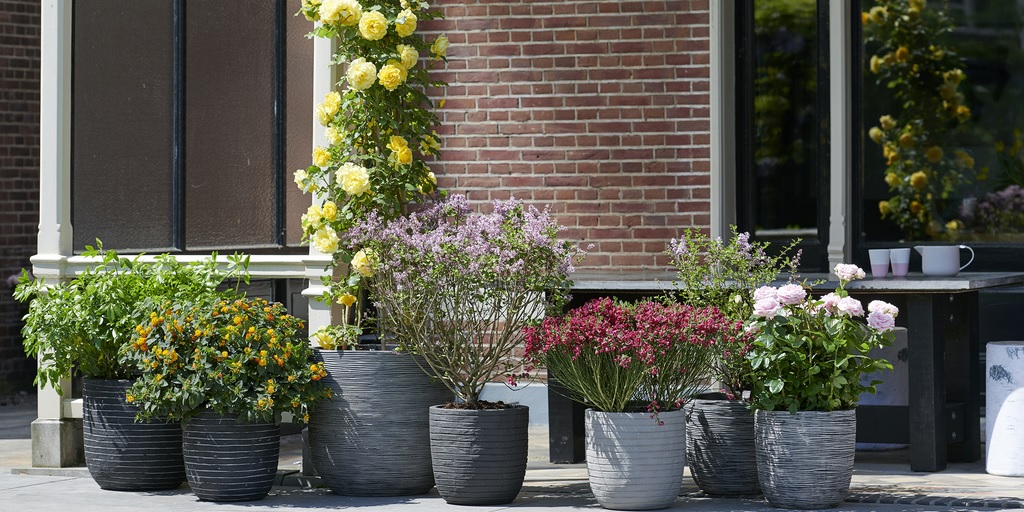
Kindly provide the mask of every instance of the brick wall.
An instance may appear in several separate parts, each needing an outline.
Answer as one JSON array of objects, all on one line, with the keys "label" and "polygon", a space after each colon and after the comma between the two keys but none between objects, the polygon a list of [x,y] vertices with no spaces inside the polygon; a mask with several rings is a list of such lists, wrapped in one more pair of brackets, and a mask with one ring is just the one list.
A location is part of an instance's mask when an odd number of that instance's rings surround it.
[{"label": "brick wall", "polygon": [[38,227],[39,151],[40,21],[40,0],[0,0],[0,401],[12,392],[30,389],[35,372],[35,362],[24,357],[20,335],[22,308],[11,296],[12,288],[6,279],[30,266],[29,257],[35,253]]},{"label": "brick wall", "polygon": [[515,196],[551,206],[568,229],[566,238],[596,245],[584,263],[583,270],[630,271],[665,268],[664,245],[688,226],[707,227],[710,222],[709,0],[618,1],[436,0],[431,4],[444,10],[446,19],[421,24],[421,30],[429,34],[445,33],[451,42],[447,69],[436,76],[448,82],[441,132],[445,147],[435,169],[443,188],[467,194],[474,202]]}]

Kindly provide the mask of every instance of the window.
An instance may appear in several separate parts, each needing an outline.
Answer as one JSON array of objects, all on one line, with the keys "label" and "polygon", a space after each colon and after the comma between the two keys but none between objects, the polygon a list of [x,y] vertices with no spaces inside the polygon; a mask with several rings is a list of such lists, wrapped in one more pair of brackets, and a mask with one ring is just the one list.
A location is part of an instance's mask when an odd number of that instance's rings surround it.
[{"label": "window", "polygon": [[127,0],[96,0],[74,5],[72,159],[74,246],[79,251],[99,237],[107,247],[123,250],[168,251],[206,251],[214,249],[277,250],[298,245],[301,232],[297,222],[310,200],[290,184],[290,170],[308,166],[312,135],[312,42],[302,37],[309,29],[308,22],[287,12],[285,2],[240,2],[224,0],[176,0],[172,2],[138,2]]}]

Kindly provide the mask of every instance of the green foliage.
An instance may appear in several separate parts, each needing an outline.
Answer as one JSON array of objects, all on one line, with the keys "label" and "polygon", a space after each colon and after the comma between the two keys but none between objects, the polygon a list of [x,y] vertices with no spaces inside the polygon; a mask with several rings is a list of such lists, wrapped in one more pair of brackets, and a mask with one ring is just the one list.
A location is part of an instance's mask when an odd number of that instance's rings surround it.
[{"label": "green foliage", "polygon": [[[732,237],[727,244],[720,239],[711,239],[699,230],[686,228],[682,239],[670,241],[668,253],[676,270],[675,293],[681,302],[696,307],[715,307],[733,321],[746,321],[753,311],[753,291],[776,280],[785,272],[793,276],[799,264],[800,251],[791,254],[800,240],[795,240],[774,255],[769,242],[751,242],[749,233],[737,233],[736,227],[732,226]],[[751,386],[745,379],[750,370],[746,354],[749,349],[749,337],[732,338],[735,343],[717,343],[713,377],[724,385],[727,395],[738,397]]]},{"label": "green foliage", "polygon": [[262,300],[236,297],[234,292],[165,301],[148,301],[147,305],[156,307],[147,320],[136,327],[137,338],[121,350],[122,360],[136,368],[140,376],[127,392],[126,400],[139,406],[139,419],[163,418],[186,419],[207,408],[221,414],[237,414],[241,422],[280,422],[282,412],[292,413],[299,422],[308,421],[308,415],[316,401],[330,396],[330,389],[322,386],[319,381],[326,373],[321,363],[311,363],[313,354],[305,335],[305,325],[301,320],[289,314],[283,305]]},{"label": "green foliage", "polygon": [[152,264],[143,263],[138,256],[132,259],[121,257],[114,251],[103,251],[102,243],[97,241],[97,247],[88,246],[83,256],[101,258],[100,263],[87,269],[70,281],[51,285],[40,279],[32,280],[24,270],[14,295],[20,302],[31,301],[23,329],[24,347],[27,355],[41,358],[36,382],[52,386],[75,370],[86,377],[107,378],[131,378],[135,371],[118,363],[118,351],[131,341],[136,325],[147,317],[141,306],[148,299],[170,299],[207,293],[229,280],[248,282],[248,257],[237,255],[228,257],[227,270],[222,271],[216,261],[216,254],[204,261],[190,265],[182,265],[169,255],[158,256]]}]

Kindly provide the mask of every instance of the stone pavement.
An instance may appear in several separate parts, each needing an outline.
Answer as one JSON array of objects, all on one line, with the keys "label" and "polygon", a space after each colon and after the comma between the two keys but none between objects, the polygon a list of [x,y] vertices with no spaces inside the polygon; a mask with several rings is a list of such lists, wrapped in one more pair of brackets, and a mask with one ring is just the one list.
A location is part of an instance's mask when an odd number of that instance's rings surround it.
[{"label": "stone pavement", "polygon": [[[434,492],[423,496],[384,498],[342,497],[316,486],[316,481],[300,476],[301,444],[300,436],[286,436],[283,440],[278,484],[267,498],[260,501],[235,504],[218,504],[198,501],[185,486],[173,491],[138,493],[103,491],[92,481],[84,467],[55,472],[30,467],[31,447],[28,424],[35,418],[34,403],[0,406],[0,511],[73,509],[77,512],[162,511],[279,511],[283,509],[356,509],[367,512],[403,510],[416,511],[478,510],[483,511],[514,510],[526,512],[556,509],[567,510],[600,510],[588,487],[585,464],[557,465],[547,462],[547,432],[545,427],[531,427],[531,452],[524,489],[513,504],[500,506],[470,507],[448,505]],[[914,512],[933,511],[985,511],[1024,508],[1024,478],[997,477],[984,473],[984,463],[951,464],[947,470],[935,473],[910,473],[907,449],[887,452],[859,452],[850,497],[834,511]],[[776,511],[761,498],[727,499],[704,497],[687,475],[680,497],[670,510],[707,511]]]}]

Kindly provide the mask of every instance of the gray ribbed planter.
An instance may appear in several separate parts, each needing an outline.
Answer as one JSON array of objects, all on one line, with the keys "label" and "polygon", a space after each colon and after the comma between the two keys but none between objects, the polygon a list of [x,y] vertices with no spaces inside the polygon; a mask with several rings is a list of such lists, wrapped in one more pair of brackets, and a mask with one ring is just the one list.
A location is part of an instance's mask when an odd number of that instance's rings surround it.
[{"label": "gray ribbed planter", "polygon": [[650,510],[667,508],[674,503],[678,495],[683,477],[686,451],[684,411],[680,410],[659,413],[659,418],[663,424],[652,418],[650,413],[610,413],[587,409],[585,414],[586,448],[586,463],[591,490],[603,508],[615,510]]},{"label": "gray ribbed planter", "polygon": [[102,489],[121,491],[148,491],[178,488],[186,480],[181,445],[182,434],[179,422],[165,422],[135,423],[137,408],[125,402],[126,390],[133,384],[131,380],[84,378],[83,383],[83,427],[86,464],[92,477]]},{"label": "gray ribbed planter", "polygon": [[358,351],[316,350],[316,358],[325,364],[328,375],[321,381],[332,389],[332,399],[319,402],[310,417],[308,435],[313,466],[324,484],[337,494],[356,496],[393,496],[425,494],[434,486],[429,439],[429,406],[451,401],[452,395],[443,384],[430,378],[416,363],[414,356],[390,351]]},{"label": "gray ribbed planter", "polygon": [[280,445],[280,426],[268,423],[238,424],[234,415],[220,415],[207,410],[183,423],[182,428],[183,433],[182,444],[187,480],[193,492],[200,500],[220,502],[249,501],[262,499],[269,493],[276,478]]},{"label": "gray ribbed planter", "polygon": [[844,500],[848,494],[854,465],[856,426],[855,409],[830,412],[802,411],[792,414],[787,411],[755,411],[755,440],[759,479],[764,496],[775,507],[793,509],[821,509],[834,507]]},{"label": "gray ribbed planter", "polygon": [[687,463],[694,481],[705,494],[722,496],[753,495],[761,494],[754,445],[754,415],[742,401],[721,399],[693,399],[686,404],[686,425]]},{"label": "gray ribbed planter", "polygon": [[516,498],[524,482],[528,454],[528,435],[529,409],[525,406],[515,406],[504,409],[470,410],[464,409],[446,409],[441,406],[432,406],[430,410],[430,444],[437,489],[447,503],[462,505],[493,505],[510,503]]}]

